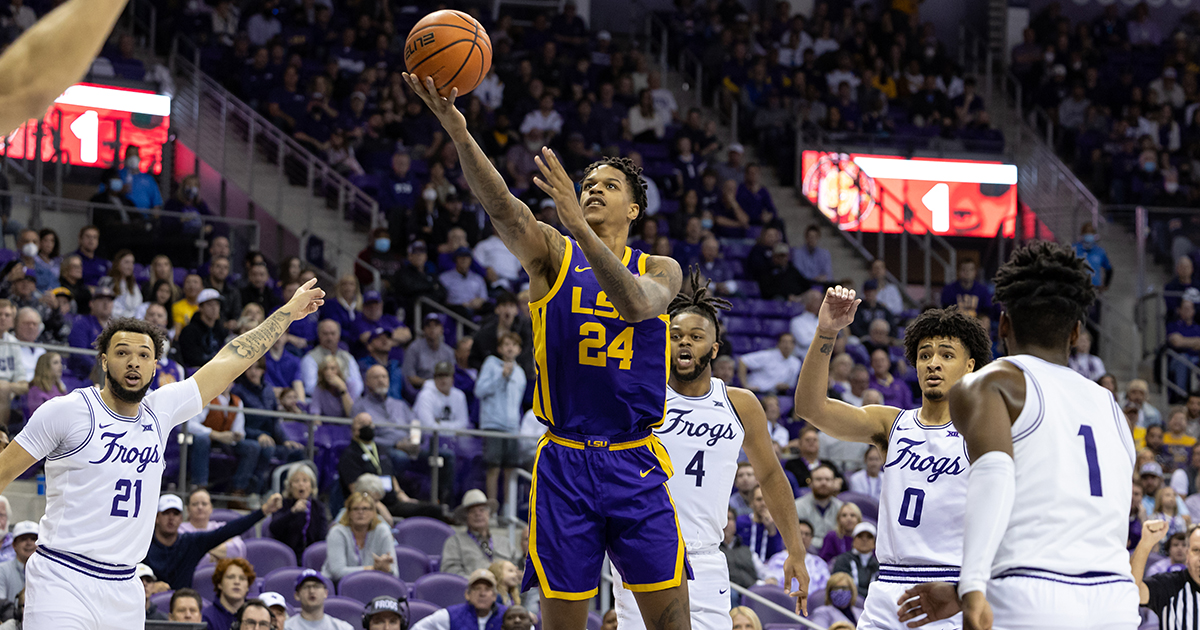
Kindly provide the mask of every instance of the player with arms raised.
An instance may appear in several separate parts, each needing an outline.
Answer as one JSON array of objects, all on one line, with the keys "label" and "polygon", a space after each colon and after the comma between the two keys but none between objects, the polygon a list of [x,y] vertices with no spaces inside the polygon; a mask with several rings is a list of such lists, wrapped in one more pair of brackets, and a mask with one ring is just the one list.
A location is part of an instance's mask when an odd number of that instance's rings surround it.
[{"label": "player with arms raised", "polygon": [[404,74],[405,80],[437,117],[456,146],[469,185],[489,215],[496,233],[529,273],[537,380],[532,410],[549,429],[537,447],[530,501],[530,536],[523,588],[540,585],[545,630],[576,630],[585,626],[589,600],[597,593],[604,554],[608,552],[628,588],[634,592],[647,627],[657,630],[690,629],[685,548],[666,483],[673,472],[670,459],[651,430],[663,423],[668,373],[668,306],[681,285],[681,267],[672,259],[635,251],[625,246],[631,224],[643,216],[647,198],[638,167],[625,158],[605,158],[585,169],[579,194],[554,153],[545,147],[535,160],[542,174],[533,181],[554,200],[560,218],[574,240],[537,221],[526,205],[514,197],[470,134],[464,117],[453,105],[457,89],[447,98],[438,95],[430,78]]},{"label": "player with arms raised", "polygon": [[[879,579],[870,585],[858,629],[901,628],[894,602],[908,587],[924,581],[957,581],[962,557],[961,534],[967,487],[967,462],[962,438],[951,429],[948,393],[953,384],[991,361],[990,338],[981,323],[954,308],[926,310],[908,326],[905,337],[905,358],[916,368],[922,393],[921,408],[907,411],[884,405],[853,406],[827,397],[830,356],[838,333],[853,321],[858,303],[854,290],[838,287],[828,289],[818,314],[817,333],[802,365],[795,396],[797,414],[830,436],[841,440],[876,444],[886,456],[879,510],[877,556],[880,563]],[[937,628],[956,629],[961,626],[957,618],[939,624]]]},{"label": "player with arms raised", "polygon": [[[671,376],[668,384],[666,422],[654,431],[675,462],[683,468],[668,482],[674,500],[695,579],[689,582],[692,628],[698,630],[718,630],[729,627],[729,567],[720,547],[727,522],[727,503],[715,500],[713,495],[733,486],[740,451],[744,449],[759,481],[768,508],[778,526],[789,554],[784,564],[785,588],[796,578],[800,587],[790,595],[799,597],[797,611],[807,615],[806,598],[808,580],[793,494],[773,449],[763,408],[753,393],[746,389],[727,387],[723,381],[712,377],[710,363],[717,356],[721,331],[716,310],[728,310],[730,302],[711,296],[707,287],[701,285],[698,268],[691,273],[692,295],[679,294],[670,304]],[[632,630],[646,629],[631,592],[618,582],[614,584],[619,629]]]},{"label": "player with arms raised", "polygon": [[314,312],[323,302],[323,294],[312,279],[297,290],[291,300],[254,329],[234,339],[190,378],[148,393],[163,346],[164,334],[158,327],[130,317],[112,320],[96,341],[105,380],[104,389],[81,388],[44,404],[34,413],[26,427],[0,455],[0,491],[41,458],[46,458],[47,507],[40,524],[39,548],[27,563],[24,627],[34,630],[129,630],[145,623],[145,592],[134,571],[149,549],[164,468],[163,450],[171,429],[197,414],[273,345],[292,322]]},{"label": "player with arms raised", "polygon": [[1067,246],[1039,241],[1018,249],[995,276],[995,298],[1004,306],[998,330],[1009,355],[959,383],[950,392],[951,416],[966,442],[972,460],[964,525],[964,560],[958,589],[946,584],[922,584],[901,597],[900,617],[915,627],[961,608],[967,630],[1056,628],[1086,630],[1131,630],[1139,625],[1138,590],[1132,578],[1126,543],[1135,451],[1128,423],[1110,392],[1068,368],[1068,356],[1082,328],[1082,319],[1096,297],[1090,266]]}]

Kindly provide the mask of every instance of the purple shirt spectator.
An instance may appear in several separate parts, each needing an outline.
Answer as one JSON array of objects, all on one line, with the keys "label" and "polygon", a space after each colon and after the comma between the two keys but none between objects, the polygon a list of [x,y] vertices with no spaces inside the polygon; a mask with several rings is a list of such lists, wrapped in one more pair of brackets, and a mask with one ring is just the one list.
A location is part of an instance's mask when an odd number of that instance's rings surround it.
[{"label": "purple shirt spectator", "polygon": [[765,561],[775,554],[784,549],[781,533],[777,531],[773,536],[768,534],[764,525],[754,522],[752,514],[745,514],[738,517],[736,521],[736,531],[742,542],[761,560]]},{"label": "purple shirt spectator", "polygon": [[852,550],[853,536],[839,536],[836,529],[828,532],[825,537],[821,549],[817,555],[827,562],[832,562],[835,557]]},{"label": "purple shirt spectator", "polygon": [[111,261],[95,256],[89,256],[78,250],[77,250],[71,253],[80,257],[82,265],[82,280],[84,285],[91,286],[95,286],[99,283],[100,279],[107,275],[111,267]]},{"label": "purple shirt spectator", "polygon": [[944,287],[941,298],[942,308],[958,304],[959,295],[972,295],[978,297],[977,313],[990,316],[992,305],[991,295],[986,286],[976,280],[969,287],[965,287],[959,282],[955,282]]},{"label": "purple shirt spectator", "polygon": [[882,394],[884,401],[884,405],[895,407],[901,409],[910,409],[914,406],[912,392],[908,384],[898,378],[893,377],[890,384],[885,386],[872,374],[869,383],[869,387],[878,391]]},{"label": "purple shirt spectator", "polygon": [[759,188],[757,192],[753,192],[743,183],[738,186],[736,197],[739,204],[749,217],[751,224],[760,225],[767,223],[761,216],[765,210],[776,216],[777,214],[775,206],[769,192],[765,186]]},{"label": "purple shirt spectator", "polygon": [[300,380],[300,358],[285,350],[277,360],[270,351],[265,355],[266,363],[265,381],[270,387],[291,388],[295,381]]},{"label": "purple shirt spectator", "polygon": [[810,247],[806,245],[794,249],[792,253],[792,260],[795,267],[806,277],[812,279],[824,278],[829,279],[833,278],[833,273],[831,255],[829,251],[820,247]]}]

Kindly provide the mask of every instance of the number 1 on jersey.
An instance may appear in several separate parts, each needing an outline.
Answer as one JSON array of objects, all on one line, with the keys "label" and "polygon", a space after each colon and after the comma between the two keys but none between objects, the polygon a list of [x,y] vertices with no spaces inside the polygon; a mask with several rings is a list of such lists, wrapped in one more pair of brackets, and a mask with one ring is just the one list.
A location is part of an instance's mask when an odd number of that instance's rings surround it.
[{"label": "number 1 on jersey", "polygon": [[1088,472],[1090,487],[1090,494],[1097,497],[1102,496],[1102,490],[1100,472],[1098,461],[1097,451],[1092,426],[1082,424],[1077,435],[1083,437],[1085,454],[1088,467]]},{"label": "number 1 on jersey", "polygon": [[110,515],[117,517],[130,517],[128,510],[122,507],[121,504],[130,500],[132,492],[134,504],[134,511],[132,515],[135,518],[140,514],[140,509],[142,490],[142,480],[139,479],[132,482],[127,479],[119,479],[115,486],[115,490],[118,494],[114,498]]}]

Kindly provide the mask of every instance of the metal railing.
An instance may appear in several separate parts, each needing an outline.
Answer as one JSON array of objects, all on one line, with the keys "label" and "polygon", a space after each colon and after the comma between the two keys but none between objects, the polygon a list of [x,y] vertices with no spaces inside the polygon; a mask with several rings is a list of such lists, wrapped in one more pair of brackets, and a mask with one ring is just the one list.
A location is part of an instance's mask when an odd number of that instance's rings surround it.
[{"label": "metal railing", "polygon": [[475,333],[480,328],[479,324],[449,309],[445,306],[434,301],[425,296],[421,296],[414,305],[414,322],[421,322],[426,309],[432,310],[450,318],[454,321],[456,334],[455,339],[462,339],[465,333]]},{"label": "metal railing", "polygon": [[[352,271],[353,260],[366,239],[354,232],[354,223],[371,229],[385,224],[376,201],[201,70],[201,50],[188,38],[178,35],[173,42],[169,66],[178,83],[171,121],[177,144],[186,149],[177,151],[180,160],[192,159],[204,187],[207,179],[229,196],[228,204],[267,225],[273,243],[278,243],[276,258],[295,254],[321,267],[331,276]],[[323,260],[313,260],[309,245],[319,238],[324,246]]]},{"label": "metal railing", "polygon": [[[1191,383],[1200,378],[1200,368],[1188,357],[1168,347],[1162,354],[1160,367],[1164,389],[1167,394],[1173,394],[1181,399],[1186,399],[1190,391],[1192,391]],[[1188,371],[1188,385],[1186,389],[1182,389],[1173,381],[1171,370],[1173,364],[1183,365]]]}]

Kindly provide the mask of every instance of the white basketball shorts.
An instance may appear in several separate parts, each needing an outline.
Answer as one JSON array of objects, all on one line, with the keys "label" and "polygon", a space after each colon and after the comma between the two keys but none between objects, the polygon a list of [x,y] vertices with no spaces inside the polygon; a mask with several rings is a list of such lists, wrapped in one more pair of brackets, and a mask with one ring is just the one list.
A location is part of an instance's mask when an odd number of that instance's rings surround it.
[{"label": "white basketball shorts", "polygon": [[[728,567],[725,555],[715,546],[711,551],[687,555],[695,579],[688,581],[691,624],[692,630],[730,630],[733,624],[729,613],[731,602]],[[624,630],[646,630],[645,624],[632,592],[623,586],[619,576],[614,570],[614,592],[619,629]]]},{"label": "white basketball shorts", "polygon": [[145,592],[140,580],[133,577],[133,568],[92,562],[73,554],[40,549],[27,561],[24,618],[23,627],[29,630],[129,630],[143,627],[145,623]]},{"label": "white basketball shorts", "polygon": [[[863,605],[864,611],[858,622],[857,630],[910,630],[904,622],[899,621],[897,602],[904,592],[917,584],[875,581],[870,584],[867,596]],[[921,627],[927,630],[960,630],[963,626],[961,612],[948,619],[934,622]],[[814,606],[810,602],[810,609]]]},{"label": "white basketball shorts", "polygon": [[1085,578],[1031,570],[1021,570],[1026,575],[994,578],[988,582],[987,598],[993,610],[994,630],[1042,630],[1048,628],[1059,630],[1135,630],[1140,622],[1138,607],[1139,597],[1137,588],[1130,577],[1109,575]]}]

